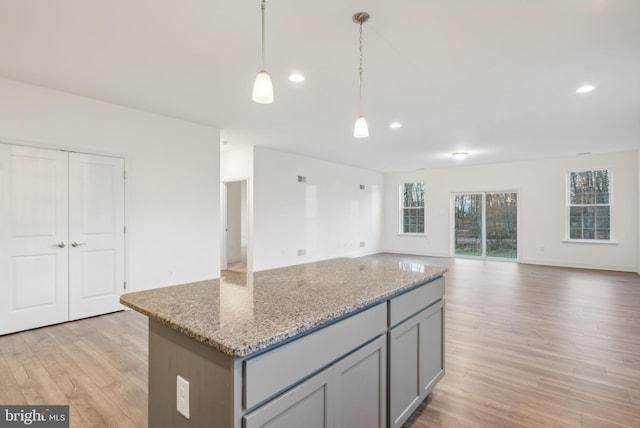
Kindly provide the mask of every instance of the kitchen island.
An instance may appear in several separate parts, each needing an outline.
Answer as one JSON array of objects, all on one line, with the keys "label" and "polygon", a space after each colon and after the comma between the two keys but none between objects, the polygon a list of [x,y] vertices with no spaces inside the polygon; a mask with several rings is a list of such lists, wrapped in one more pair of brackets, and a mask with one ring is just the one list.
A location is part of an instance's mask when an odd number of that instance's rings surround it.
[{"label": "kitchen island", "polygon": [[247,274],[242,281],[229,281],[223,278],[127,294],[121,297],[121,303],[149,317],[149,428],[212,427],[216,428],[291,427],[400,427],[444,375],[444,268],[366,258],[342,258]]}]

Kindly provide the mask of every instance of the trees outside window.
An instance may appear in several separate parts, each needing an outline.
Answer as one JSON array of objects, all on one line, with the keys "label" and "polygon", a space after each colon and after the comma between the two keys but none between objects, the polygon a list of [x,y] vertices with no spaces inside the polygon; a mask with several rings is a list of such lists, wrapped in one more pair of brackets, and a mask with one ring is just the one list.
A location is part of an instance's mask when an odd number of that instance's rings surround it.
[{"label": "trees outside window", "polygon": [[425,234],[425,228],[424,217],[425,212],[424,201],[424,182],[412,182],[408,183],[402,183],[400,187],[401,205],[400,209],[401,225],[400,233],[407,234]]},{"label": "trees outside window", "polygon": [[569,172],[568,187],[568,222],[569,240],[611,240],[610,222],[611,202],[611,175],[608,169],[597,170],[577,171]]}]

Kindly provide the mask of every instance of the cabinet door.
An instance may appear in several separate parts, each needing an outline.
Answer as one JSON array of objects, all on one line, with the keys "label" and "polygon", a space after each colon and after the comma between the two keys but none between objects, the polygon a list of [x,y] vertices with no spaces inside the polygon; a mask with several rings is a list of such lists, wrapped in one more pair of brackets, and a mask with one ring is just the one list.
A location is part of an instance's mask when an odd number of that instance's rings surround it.
[{"label": "cabinet door", "polygon": [[67,153],[58,151],[0,144],[0,334],[8,333],[66,321],[68,317],[68,194]]},{"label": "cabinet door", "polygon": [[387,404],[386,395],[386,337],[382,336],[376,340],[338,362],[334,367],[336,383],[335,388],[335,428],[382,428],[386,426],[386,408]]},{"label": "cabinet door", "polygon": [[329,368],[304,382],[286,393],[254,411],[243,418],[245,428],[327,428],[333,426],[333,369]]},{"label": "cabinet door", "polygon": [[420,321],[421,374],[422,398],[425,398],[433,389],[438,380],[444,375],[444,301],[442,301],[424,311]]},{"label": "cabinet door", "polygon": [[420,404],[422,388],[420,374],[420,322],[422,314],[421,312],[389,331],[389,427],[400,427]]}]

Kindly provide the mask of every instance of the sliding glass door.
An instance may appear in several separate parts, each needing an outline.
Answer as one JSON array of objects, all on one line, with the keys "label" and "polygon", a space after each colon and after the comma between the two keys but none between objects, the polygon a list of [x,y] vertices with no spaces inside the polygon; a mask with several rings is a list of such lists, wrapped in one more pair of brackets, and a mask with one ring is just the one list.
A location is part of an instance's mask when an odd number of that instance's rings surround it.
[{"label": "sliding glass door", "polygon": [[478,192],[478,193],[453,194],[454,228],[454,255],[459,256],[470,256],[496,258],[517,259],[517,192]]}]

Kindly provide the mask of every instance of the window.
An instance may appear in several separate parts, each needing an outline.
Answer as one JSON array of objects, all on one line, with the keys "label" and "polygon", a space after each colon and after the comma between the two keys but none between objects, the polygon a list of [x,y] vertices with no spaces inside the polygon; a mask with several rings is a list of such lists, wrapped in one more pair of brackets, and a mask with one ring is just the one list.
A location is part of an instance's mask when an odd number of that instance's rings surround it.
[{"label": "window", "polygon": [[569,172],[568,195],[569,221],[569,240],[610,240],[610,213],[611,197],[610,188],[611,175],[609,170],[588,170],[588,171]]},{"label": "window", "polygon": [[409,183],[402,183],[400,188],[401,198],[401,233],[406,234],[424,234],[425,230],[424,225],[424,182],[413,182]]}]

